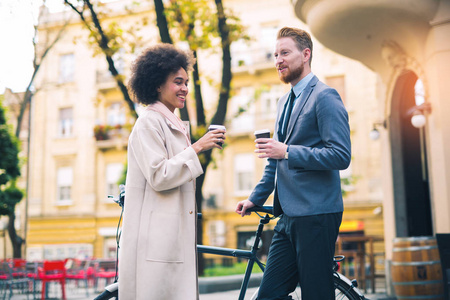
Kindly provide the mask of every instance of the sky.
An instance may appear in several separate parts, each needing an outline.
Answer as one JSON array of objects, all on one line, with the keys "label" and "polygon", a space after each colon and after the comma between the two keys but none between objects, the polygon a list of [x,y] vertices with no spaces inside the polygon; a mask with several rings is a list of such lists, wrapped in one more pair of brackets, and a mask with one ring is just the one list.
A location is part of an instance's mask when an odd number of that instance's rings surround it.
[{"label": "sky", "polygon": [[0,95],[4,92],[5,87],[11,88],[14,92],[20,92],[25,90],[31,77],[33,70],[32,59],[33,61],[33,52],[32,39],[34,32],[33,24],[37,18],[39,5],[42,2],[38,0],[1,0],[0,5]]}]

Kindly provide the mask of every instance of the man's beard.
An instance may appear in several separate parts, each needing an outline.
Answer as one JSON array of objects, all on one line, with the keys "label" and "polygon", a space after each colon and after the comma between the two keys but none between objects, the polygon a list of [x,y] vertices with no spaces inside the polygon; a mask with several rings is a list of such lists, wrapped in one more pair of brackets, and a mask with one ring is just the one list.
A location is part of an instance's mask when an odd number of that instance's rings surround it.
[{"label": "man's beard", "polygon": [[304,69],[304,67],[305,66],[301,65],[299,67],[291,71],[290,70],[285,74],[279,73],[279,77],[281,81],[287,84],[291,82],[300,77]]}]

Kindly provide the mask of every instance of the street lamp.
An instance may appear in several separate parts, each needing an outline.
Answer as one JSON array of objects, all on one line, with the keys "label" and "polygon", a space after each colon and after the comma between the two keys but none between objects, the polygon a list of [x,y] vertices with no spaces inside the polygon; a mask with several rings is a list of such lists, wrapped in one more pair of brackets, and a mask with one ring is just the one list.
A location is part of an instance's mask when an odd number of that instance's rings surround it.
[{"label": "street lamp", "polygon": [[427,175],[426,156],[425,158],[426,153],[424,135],[424,127],[426,124],[426,114],[431,113],[431,104],[428,102],[423,102],[422,104],[412,107],[407,113],[408,115],[412,115],[411,120],[412,125],[419,130],[420,147],[421,153],[421,159],[422,177],[424,181],[427,180]]},{"label": "street lamp", "polygon": [[420,105],[415,106],[411,108],[408,112],[408,115],[412,115],[411,120],[412,125],[416,128],[422,128],[425,126],[426,122],[426,116],[424,115],[431,113],[431,105],[429,102],[425,102]]},{"label": "street lamp", "polygon": [[412,125],[416,128],[420,128],[424,127],[426,123],[426,119],[424,115],[420,112],[415,112],[411,119],[411,121]]},{"label": "street lamp", "polygon": [[384,128],[386,128],[387,127],[386,120],[382,120],[384,121],[375,122],[373,125],[373,129],[370,131],[369,136],[371,140],[378,140],[380,136],[380,132],[378,131],[377,127],[382,126]]}]

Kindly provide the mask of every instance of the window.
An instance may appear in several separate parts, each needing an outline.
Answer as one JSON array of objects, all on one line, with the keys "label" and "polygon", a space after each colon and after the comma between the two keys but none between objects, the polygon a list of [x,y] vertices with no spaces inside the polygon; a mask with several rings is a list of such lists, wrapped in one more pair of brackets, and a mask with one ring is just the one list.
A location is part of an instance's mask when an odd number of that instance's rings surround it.
[{"label": "window", "polygon": [[221,220],[216,220],[218,221],[213,221],[209,222],[208,231],[209,231],[210,245],[215,246],[224,247],[226,242],[225,238],[226,230],[225,222]]},{"label": "window", "polygon": [[122,175],[124,166],[120,163],[111,163],[106,166],[106,191],[107,195],[111,195],[115,197],[117,197],[118,196],[120,192],[118,186],[118,182],[120,179]]},{"label": "window", "polygon": [[73,134],[73,109],[71,108],[63,108],[59,110],[59,136],[62,137],[71,137]]},{"label": "window", "polygon": [[74,81],[75,66],[75,62],[74,55],[73,53],[69,54],[65,54],[60,56],[59,75],[59,82],[61,83],[65,83]]},{"label": "window", "polygon": [[117,248],[117,242],[115,237],[105,237],[104,241],[103,252],[103,257],[113,259],[111,258],[116,258]]},{"label": "window", "polygon": [[238,91],[236,96],[231,99],[231,109],[232,117],[231,126],[234,132],[249,132],[254,130],[254,104],[253,106],[254,98],[254,89],[250,87],[245,87],[247,88],[242,88]]},{"label": "window", "polygon": [[286,93],[285,88],[283,85],[274,85],[270,87],[270,90],[262,92],[260,97],[261,109],[261,118],[264,119],[275,119],[276,117],[276,108],[278,99],[284,94]]},{"label": "window", "polygon": [[73,169],[70,167],[60,167],[57,171],[57,202],[70,202],[72,201],[71,194],[73,182]]},{"label": "window", "polygon": [[253,64],[252,53],[250,49],[249,48],[248,42],[244,40],[237,40],[231,44],[232,62],[232,67],[251,65]]},{"label": "window", "polygon": [[415,102],[417,106],[418,106],[424,103],[425,101],[425,92],[423,83],[421,79],[418,79],[415,84],[414,88],[415,92]]},{"label": "window", "polygon": [[124,57],[126,52],[124,48],[120,48],[117,52],[113,54],[112,58],[114,62],[115,67],[119,74],[124,74],[125,70],[125,61]]},{"label": "window", "polygon": [[276,41],[278,30],[277,26],[266,26],[261,28],[260,39],[260,44],[261,48],[264,53],[266,61],[270,62],[273,61],[273,53],[274,45]]},{"label": "window", "polygon": [[252,190],[253,186],[253,177],[255,166],[255,159],[253,153],[246,153],[242,154],[237,154],[234,158],[234,163],[235,193],[239,195],[245,195],[249,194]]},{"label": "window", "polygon": [[355,188],[355,186],[353,184],[354,179],[352,171],[352,164],[351,162],[348,168],[344,170],[340,170],[341,184],[341,188],[344,192],[350,192],[354,190]]},{"label": "window", "polygon": [[345,76],[343,75],[339,75],[341,76],[326,77],[325,80],[326,84],[335,89],[339,94],[341,98],[345,105],[346,92],[345,94]]},{"label": "window", "polygon": [[121,102],[113,102],[107,109],[107,124],[111,126],[124,125],[126,117],[125,110]]}]

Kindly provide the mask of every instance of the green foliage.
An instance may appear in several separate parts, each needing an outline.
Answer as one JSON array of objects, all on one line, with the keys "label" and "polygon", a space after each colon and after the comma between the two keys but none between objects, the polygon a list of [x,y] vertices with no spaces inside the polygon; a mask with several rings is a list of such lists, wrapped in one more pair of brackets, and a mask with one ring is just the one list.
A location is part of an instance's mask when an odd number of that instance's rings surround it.
[{"label": "green foliage", "polygon": [[[210,267],[205,269],[204,276],[204,277],[221,276],[235,275],[240,274],[244,274],[246,270],[247,264],[246,262],[242,262],[240,263],[236,263],[231,266],[228,267],[224,266],[216,266]],[[262,272],[258,265],[255,263],[252,270],[252,273],[260,273]]]},{"label": "green foliage", "polygon": [[119,185],[124,185],[126,184],[127,168],[128,167],[127,163],[125,163],[121,176],[119,179],[120,180],[116,183]]},{"label": "green foliage", "polygon": [[345,197],[351,189],[352,186],[356,183],[359,178],[360,177],[352,175],[349,177],[341,177],[341,190],[342,196],[344,196]]},{"label": "green foliage", "polygon": [[[216,13],[216,8],[213,1],[209,0],[171,0],[165,9],[166,16],[172,33],[172,37],[176,37],[177,41],[187,41],[191,50],[196,51],[199,49],[210,49],[218,45],[219,39],[219,32],[217,18],[210,17]],[[226,12],[227,19],[227,23],[230,33],[228,38],[230,43],[239,39],[249,40],[249,37],[243,33],[245,29],[241,23],[239,18],[230,11]]]},{"label": "green foliage", "polygon": [[0,215],[7,215],[14,212],[15,205],[22,199],[23,194],[15,185],[15,180],[20,176],[19,151],[18,141],[12,132],[12,128],[6,122],[5,109],[3,106],[3,99],[0,99]]},{"label": "green foliage", "polygon": [[125,125],[118,124],[113,126],[111,125],[107,125],[99,124],[94,127],[93,132],[94,130],[94,136],[97,141],[102,140],[107,140],[113,137],[119,137],[124,135],[128,135],[131,131],[132,129],[132,125],[130,124],[123,124]]},{"label": "green foliage", "polygon": [[9,215],[13,213],[15,208],[16,204],[20,202],[23,196],[23,192],[15,186],[15,182],[13,181],[10,185],[10,186],[0,192],[0,215]]}]

